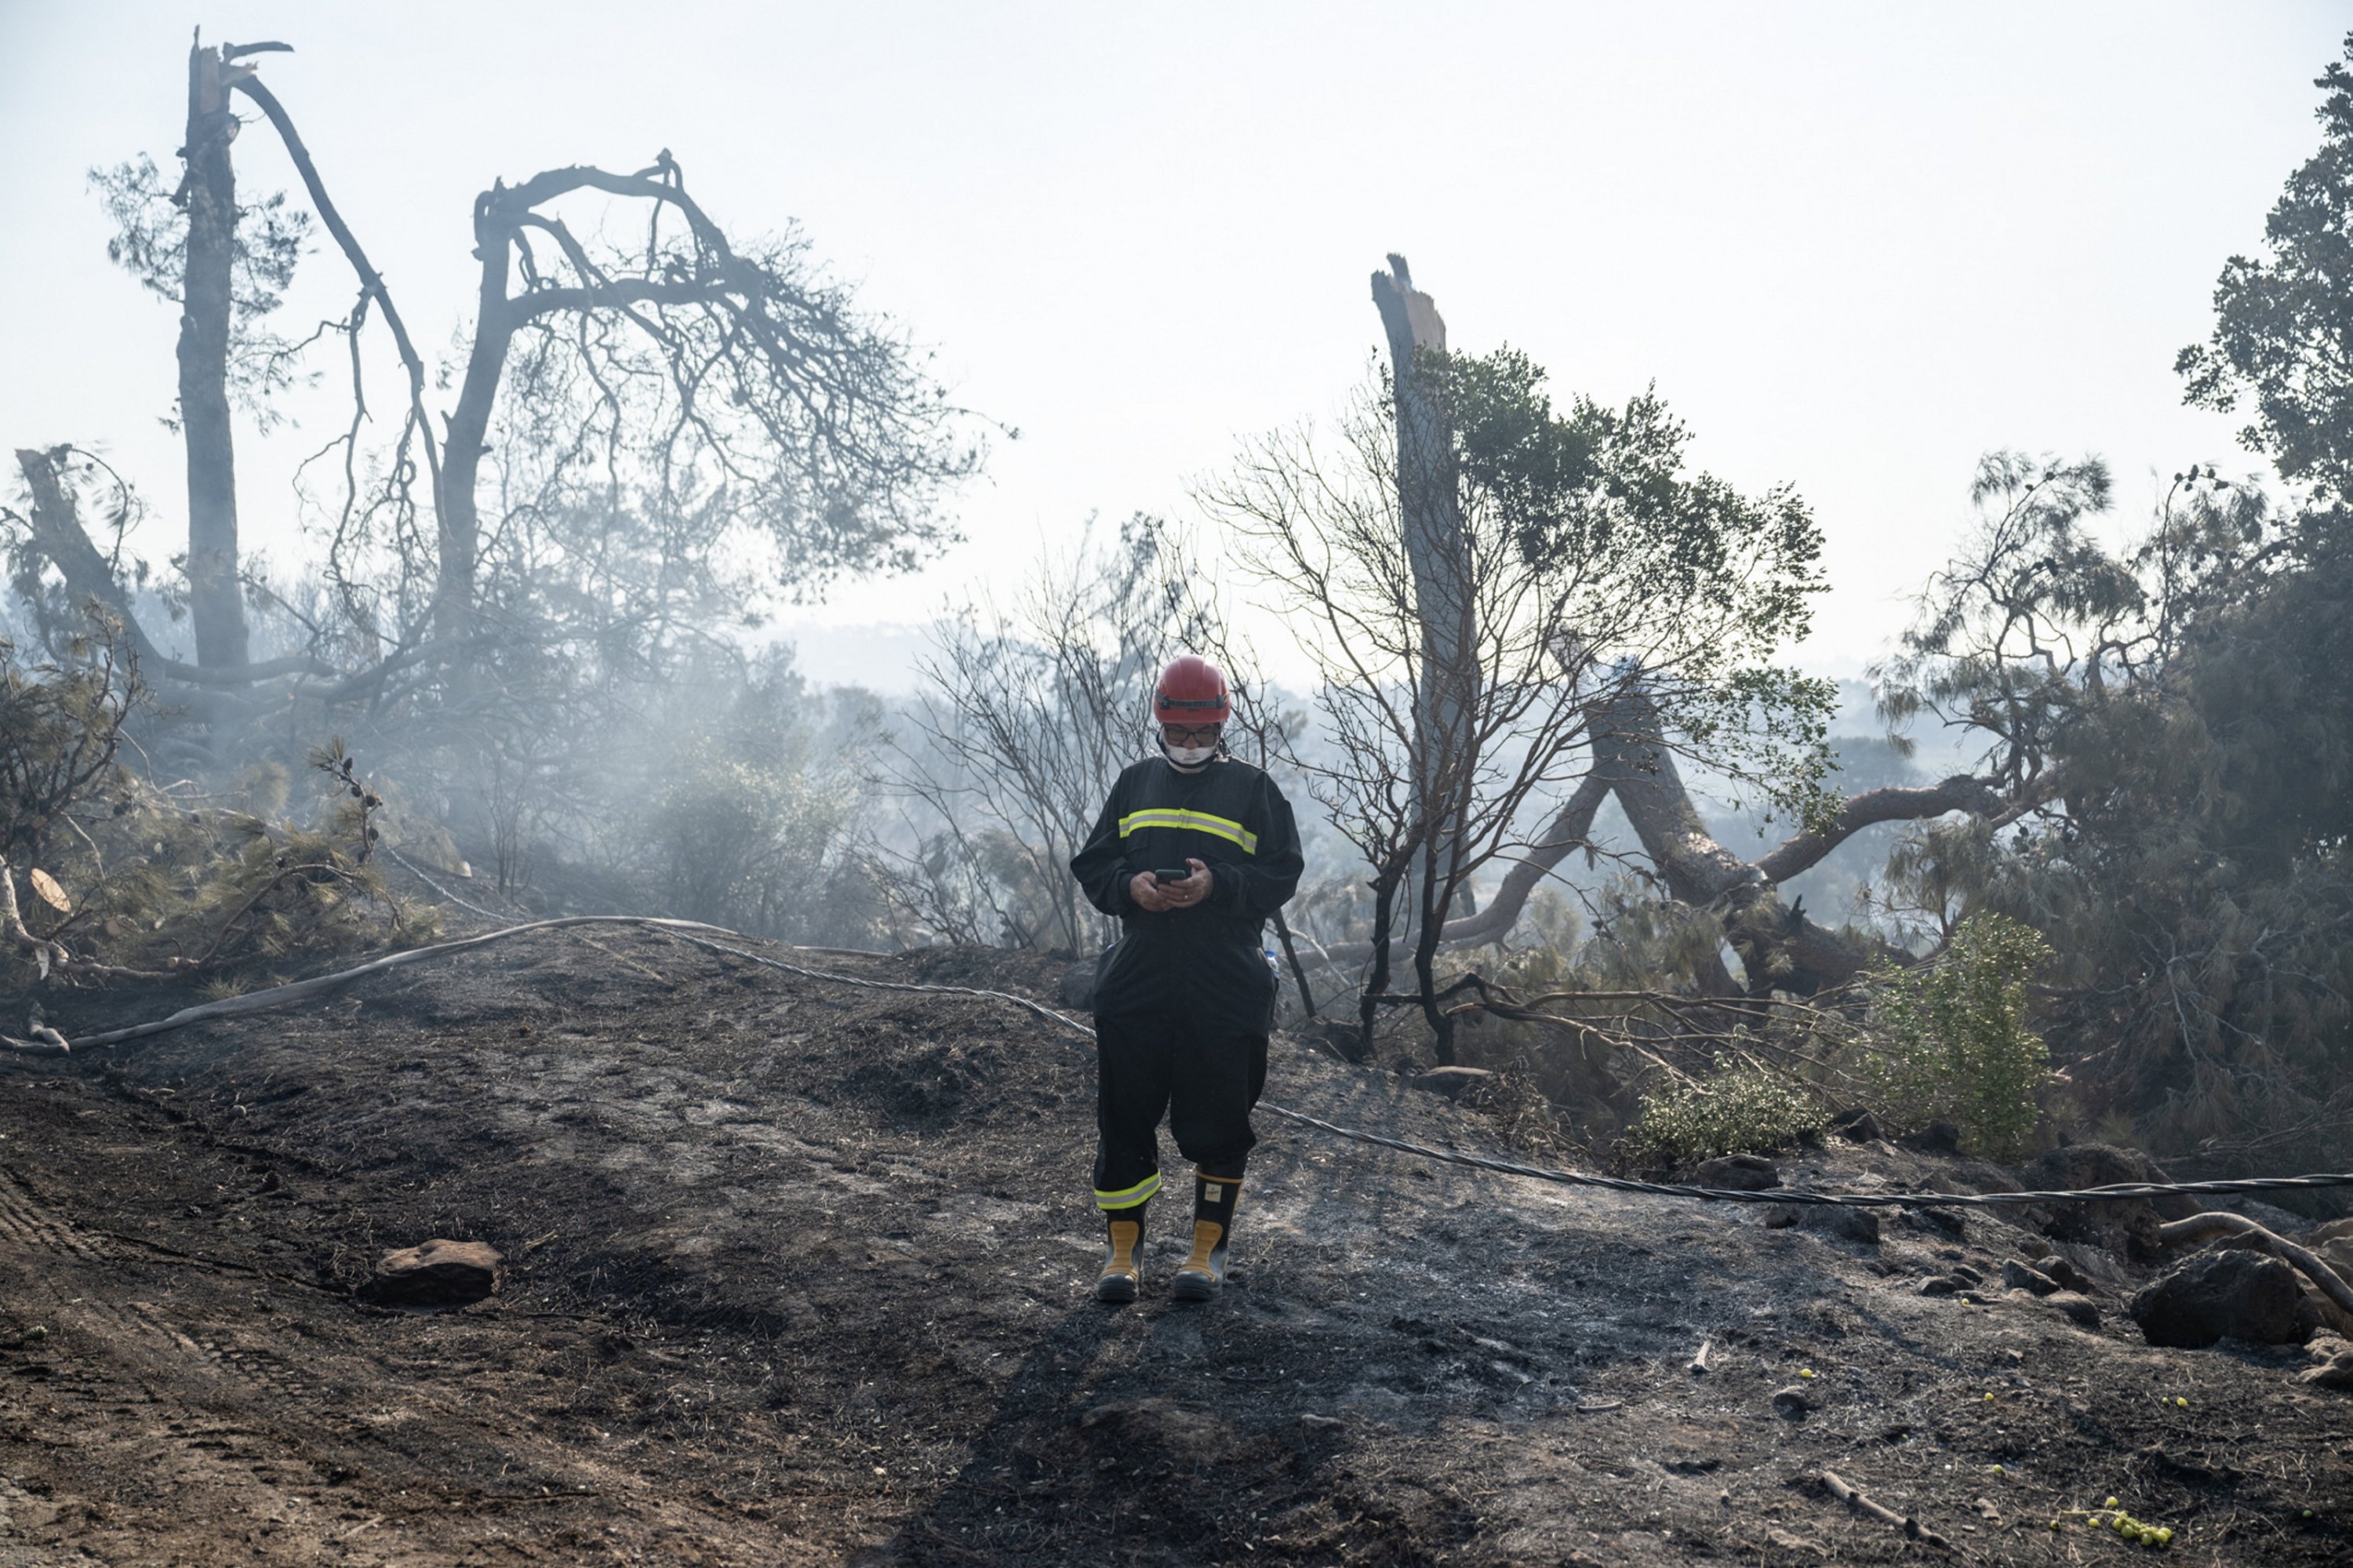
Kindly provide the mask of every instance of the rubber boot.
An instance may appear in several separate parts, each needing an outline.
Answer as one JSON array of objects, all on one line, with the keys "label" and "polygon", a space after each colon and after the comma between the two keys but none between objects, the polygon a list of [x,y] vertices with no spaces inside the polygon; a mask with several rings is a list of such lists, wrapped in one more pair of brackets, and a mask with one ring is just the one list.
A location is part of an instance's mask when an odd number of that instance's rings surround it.
[{"label": "rubber boot", "polygon": [[1106,1259],[1092,1293],[1095,1301],[1112,1304],[1134,1302],[1140,1287],[1140,1246],[1147,1204],[1137,1203],[1128,1207],[1103,1211],[1107,1224]]},{"label": "rubber boot", "polygon": [[1180,1301],[1206,1301],[1217,1296],[1223,1287],[1227,1271],[1228,1246],[1241,1181],[1240,1176],[1226,1177],[1197,1171],[1194,1232],[1191,1252],[1172,1280],[1172,1298]]}]

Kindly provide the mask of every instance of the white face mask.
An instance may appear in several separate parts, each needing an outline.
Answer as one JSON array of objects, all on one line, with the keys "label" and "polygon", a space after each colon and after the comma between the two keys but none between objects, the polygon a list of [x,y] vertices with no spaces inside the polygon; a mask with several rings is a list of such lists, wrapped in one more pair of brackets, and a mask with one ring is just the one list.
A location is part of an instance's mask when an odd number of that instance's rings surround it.
[{"label": "white face mask", "polygon": [[1192,747],[1170,747],[1164,742],[1162,748],[1167,758],[1179,768],[1189,769],[1204,766],[1215,757],[1217,747],[1213,745]]}]

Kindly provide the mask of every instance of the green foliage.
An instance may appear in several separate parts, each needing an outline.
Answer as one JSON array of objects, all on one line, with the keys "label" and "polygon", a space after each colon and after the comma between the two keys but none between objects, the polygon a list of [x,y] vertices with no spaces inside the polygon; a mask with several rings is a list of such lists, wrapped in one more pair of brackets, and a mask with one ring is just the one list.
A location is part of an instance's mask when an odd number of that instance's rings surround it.
[{"label": "green foliage", "polygon": [[[280,191],[238,203],[231,237],[232,318],[227,367],[229,389],[268,429],[279,418],[269,404],[270,395],[295,383],[294,366],[301,346],[265,327],[262,320],[280,307],[312,233],[312,217]],[[87,178],[116,229],[107,245],[108,259],[132,276],[146,291],[176,306],[183,296],[188,214],[149,154],[109,167],[90,169]]]},{"label": "green foliage", "polygon": [[242,969],[380,942],[428,940],[436,929],[432,916],[408,909],[392,896],[368,851],[366,809],[333,779],[307,822],[278,817],[288,789],[283,768],[266,764],[200,798],[111,770],[59,815],[76,830],[52,833],[22,870],[39,866],[64,889],[72,906],[69,913],[26,900],[26,918],[34,934],[105,963],[144,971],[189,970],[218,980]]},{"label": "green foliage", "polygon": [[2087,1117],[2130,1119],[2155,1148],[2233,1168],[2328,1160],[2353,1126],[2353,440],[2345,344],[2353,334],[2353,72],[2329,65],[2320,152],[2290,179],[2268,226],[2271,258],[2232,258],[2217,288],[2214,335],[2179,359],[2191,403],[2224,410],[2251,397],[2257,416],[2242,439],[2311,489],[2311,504],[2281,519],[2257,491],[2196,465],[2178,475],[2147,535],[2108,549],[2082,523],[2109,502],[2105,470],[1995,456],[1978,485],[1989,521],[1972,548],[1928,586],[1927,610],[1883,675],[1889,714],[1926,711],[1986,744],[1986,771],[2020,802],[2010,826],[1936,826],[1915,834],[1889,871],[1931,928],[1968,911],[2004,911],[2042,929],[2057,949],[2043,1025]]},{"label": "green foliage", "polygon": [[118,783],[114,759],[121,742],[121,727],[136,692],[119,680],[110,643],[82,644],[79,658],[62,663],[27,665],[13,642],[0,639],[0,856],[21,865],[37,863],[60,831],[70,809],[113,792]]},{"label": "green foliage", "polygon": [[1545,390],[1546,372],[1521,351],[1504,347],[1484,356],[1425,351],[1420,363],[1433,376],[1454,434],[1466,513],[1489,515],[1529,566],[1563,562],[1637,599],[1680,604],[1700,599],[1737,605],[1740,639],[1759,652],[1804,634],[1813,594],[1821,591],[1820,532],[1808,507],[1786,486],[1749,498],[1711,475],[1684,470],[1690,431],[1651,388],[1615,409],[1578,396],[1563,415]]},{"label": "green foliage", "polygon": [[1957,1123],[1970,1146],[2000,1160],[2022,1156],[2039,1117],[2038,1094],[2051,1078],[2047,1046],[2028,1022],[2027,983],[2051,955],[2051,948],[2031,927],[1999,915],[1978,915],[1962,922],[1944,956],[1927,966],[1883,969],[1874,981],[1873,1028],[1860,1054],[1858,1070],[1883,1119],[1900,1131],[1941,1119]]},{"label": "green foliage", "polygon": [[[2315,83],[2328,93],[2316,115],[2326,131],[2320,151],[2291,176],[2265,224],[2269,260],[2231,257],[2215,289],[2216,323],[2209,343],[2183,349],[2177,361],[2190,404],[2229,412],[2252,395],[2257,418],[2240,434],[2248,450],[2269,452],[2285,479],[2312,481],[2323,499],[2353,500],[2353,72],[2333,61]],[[2348,35],[2346,61],[2353,63],[2353,35]]]},{"label": "green foliage", "polygon": [[1757,1063],[1736,1059],[1723,1062],[1704,1080],[1678,1080],[1643,1097],[1641,1115],[1629,1131],[1628,1143],[1638,1158],[1653,1164],[1679,1164],[1726,1154],[1774,1152],[1820,1130],[1825,1118],[1818,1104],[1792,1080]]},{"label": "green foliage", "polygon": [[684,916],[756,933],[798,934],[807,926],[810,907],[821,901],[830,852],[837,848],[849,825],[851,806],[844,794],[820,788],[805,768],[749,761],[729,755],[723,746],[704,739],[680,757],[677,776],[659,798],[645,824],[649,845],[659,858],[664,883],[664,906]]}]

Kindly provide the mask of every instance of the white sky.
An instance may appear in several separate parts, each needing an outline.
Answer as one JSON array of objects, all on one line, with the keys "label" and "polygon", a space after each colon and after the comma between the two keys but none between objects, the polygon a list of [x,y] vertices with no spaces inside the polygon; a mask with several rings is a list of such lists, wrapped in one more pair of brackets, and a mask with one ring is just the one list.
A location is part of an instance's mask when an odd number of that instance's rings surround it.
[{"label": "white sky", "polygon": [[[973,581],[1010,583],[1044,544],[1071,538],[1089,512],[1186,511],[1186,480],[1220,468],[1244,434],[1334,410],[1379,341],[1366,279],[1388,249],[1403,250],[1462,349],[1524,346],[1569,391],[1617,401],[1652,380],[1695,431],[1698,461],[1746,488],[1794,482],[1824,523],[1833,583],[1804,658],[1849,673],[1904,622],[1903,599],[1955,540],[1977,454],[2000,444],[2110,458],[2127,516],[2147,511],[2151,473],[2209,459],[2243,471],[2229,420],[2181,408],[2172,355],[2207,333],[2212,283],[2227,255],[2253,249],[2284,177],[2318,144],[2311,83],[2353,23],[2344,3],[2130,4],[1023,5],[214,4],[0,0],[0,448],[71,441],[102,449],[138,480],[161,520],[143,546],[160,562],[183,508],[179,449],[156,423],[174,396],[174,314],[105,262],[106,225],[83,175],[143,151],[175,168],[188,37],[287,39],[299,52],[260,60],[424,344],[445,347],[470,315],[470,201],[490,180],[580,161],[633,169],[669,146],[708,210],[740,234],[797,219],[831,269],[929,344],[962,401],[1022,430],[957,505],[969,542],[917,579],[849,585],[799,630],[917,620]],[[238,450],[246,536],[283,561],[301,549],[287,479],[333,419],[323,403],[302,429]],[[297,183],[264,125],[237,145],[247,194]],[[339,256],[309,261],[309,316],[341,310],[350,288]]]}]

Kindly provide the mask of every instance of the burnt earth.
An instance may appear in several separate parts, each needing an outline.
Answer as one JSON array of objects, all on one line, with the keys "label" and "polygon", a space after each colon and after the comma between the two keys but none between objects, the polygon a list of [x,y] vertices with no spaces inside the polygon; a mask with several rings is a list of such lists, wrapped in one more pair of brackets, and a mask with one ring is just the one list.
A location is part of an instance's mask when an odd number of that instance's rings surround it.
[{"label": "burnt earth", "polygon": [[[1086,1298],[1100,1249],[1087,1195],[1093,1075],[1084,1044],[1001,1001],[856,990],[754,968],[640,930],[538,935],[374,979],[313,1004],[66,1058],[0,1061],[0,1562],[30,1563],[1472,1564],[1892,1562],[1927,1551],[1820,1492],[1825,1467],[1986,1563],[2109,1562],[2136,1548],[2052,1520],[2114,1496],[2192,1562],[2330,1565],[2353,1557],[2353,1394],[2300,1383],[2296,1348],[2153,1349],[2120,1308],[2147,1271],[2075,1242],[2062,1247],[2103,1313],[2095,1331],[2000,1277],[2004,1261],[2054,1254],[1999,1217],[1884,1215],[1879,1235],[1765,1224],[1759,1210],[1570,1190],[1338,1142],[1263,1118],[1224,1298],[1198,1308],[1166,1302],[1181,1216],[1155,1204],[1143,1303],[1113,1310]],[[1443,1146],[1495,1148],[1481,1111],[1282,1041],[1269,1097],[1337,1121]],[[389,1309],[361,1298],[380,1257],[432,1238],[484,1244],[502,1255],[498,1293],[457,1310]],[[970,952],[796,960],[875,978],[951,980],[1052,999],[1063,964]],[[1786,1183],[1957,1184],[1973,1166],[1873,1141],[1785,1160]],[[69,1034],[171,1011],[185,995],[44,991]]]}]

